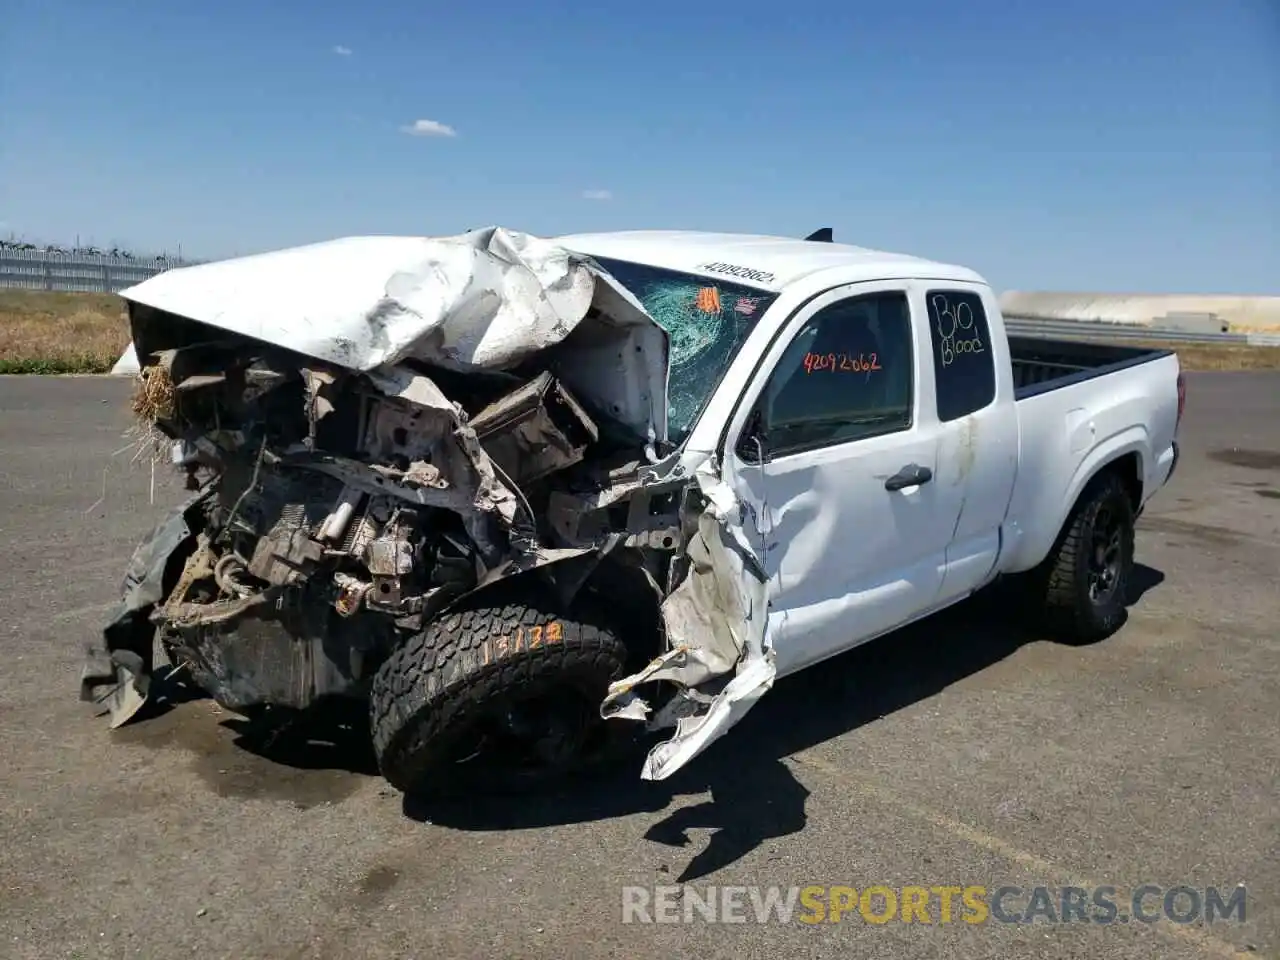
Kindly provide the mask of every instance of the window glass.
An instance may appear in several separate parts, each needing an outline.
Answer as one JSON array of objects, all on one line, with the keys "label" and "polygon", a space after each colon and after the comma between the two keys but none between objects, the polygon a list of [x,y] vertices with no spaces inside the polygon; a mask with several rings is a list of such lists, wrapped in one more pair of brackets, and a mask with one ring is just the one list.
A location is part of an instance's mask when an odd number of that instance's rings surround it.
[{"label": "window glass", "polygon": [[760,399],[763,430],[769,453],[774,456],[907,429],[912,423],[913,390],[911,321],[906,293],[892,292],[841,300],[822,309],[810,318],[783,354]]},{"label": "window glass", "polygon": [[668,436],[677,443],[685,438],[755,324],[778,295],[747,286],[651,266],[605,258],[593,258],[634,295],[669,336]]},{"label": "window glass", "polygon": [[931,291],[926,294],[935,373],[938,418],[944,422],[959,418],[987,406],[995,398],[995,372],[986,317],[980,295],[967,291]]}]

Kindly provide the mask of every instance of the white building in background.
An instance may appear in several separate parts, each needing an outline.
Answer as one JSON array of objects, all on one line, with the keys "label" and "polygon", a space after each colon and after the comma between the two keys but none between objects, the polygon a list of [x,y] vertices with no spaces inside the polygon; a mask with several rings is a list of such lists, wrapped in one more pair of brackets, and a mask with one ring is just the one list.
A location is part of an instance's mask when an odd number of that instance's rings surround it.
[{"label": "white building in background", "polygon": [[1007,291],[1000,296],[1000,307],[1007,316],[1059,320],[1096,321],[1168,327],[1190,326],[1198,318],[1201,326],[1209,326],[1214,317],[1231,332],[1272,332],[1280,330],[1280,296],[1161,295]]}]

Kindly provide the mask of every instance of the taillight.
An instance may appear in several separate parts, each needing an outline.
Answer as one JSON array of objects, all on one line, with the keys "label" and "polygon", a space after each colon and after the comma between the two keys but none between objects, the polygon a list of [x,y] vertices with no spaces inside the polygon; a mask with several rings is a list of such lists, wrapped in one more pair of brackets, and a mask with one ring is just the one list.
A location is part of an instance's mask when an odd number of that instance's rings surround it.
[{"label": "taillight", "polygon": [[1179,427],[1184,412],[1186,399],[1186,391],[1184,374],[1180,371],[1177,376],[1177,418],[1175,428]]}]

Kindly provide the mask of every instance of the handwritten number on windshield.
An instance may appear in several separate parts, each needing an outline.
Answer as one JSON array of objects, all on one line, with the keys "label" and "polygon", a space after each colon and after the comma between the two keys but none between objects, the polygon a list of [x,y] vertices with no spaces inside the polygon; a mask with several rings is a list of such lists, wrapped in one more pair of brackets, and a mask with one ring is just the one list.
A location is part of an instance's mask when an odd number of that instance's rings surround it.
[{"label": "handwritten number on windshield", "polygon": [[829,353],[825,354],[807,353],[804,359],[804,365],[807,375],[822,371],[841,372],[871,372],[883,369],[879,363],[877,353],[873,352],[868,354]]},{"label": "handwritten number on windshield", "polygon": [[[930,299],[936,318],[939,358],[943,367],[950,366],[958,353],[985,353],[985,347],[977,329],[975,329],[973,309],[969,304],[962,301],[953,306],[945,295],[936,294]],[[966,336],[958,337],[959,332],[964,332]]]}]

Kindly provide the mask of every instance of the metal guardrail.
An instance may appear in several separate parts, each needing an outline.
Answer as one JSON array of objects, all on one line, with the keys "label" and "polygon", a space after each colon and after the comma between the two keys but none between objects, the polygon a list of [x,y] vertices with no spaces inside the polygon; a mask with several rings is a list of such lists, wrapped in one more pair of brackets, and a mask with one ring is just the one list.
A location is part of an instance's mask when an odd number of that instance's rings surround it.
[{"label": "metal guardrail", "polygon": [[165,256],[150,257],[18,249],[13,247],[0,248],[0,289],[20,289],[67,292],[115,293],[168,269],[190,265],[190,262]]},{"label": "metal guardrail", "polygon": [[1016,336],[1112,342],[1134,342],[1157,341],[1174,343],[1280,347],[1280,333],[1202,333],[1117,323],[1039,319],[1005,316],[1005,323],[1008,333]]}]

